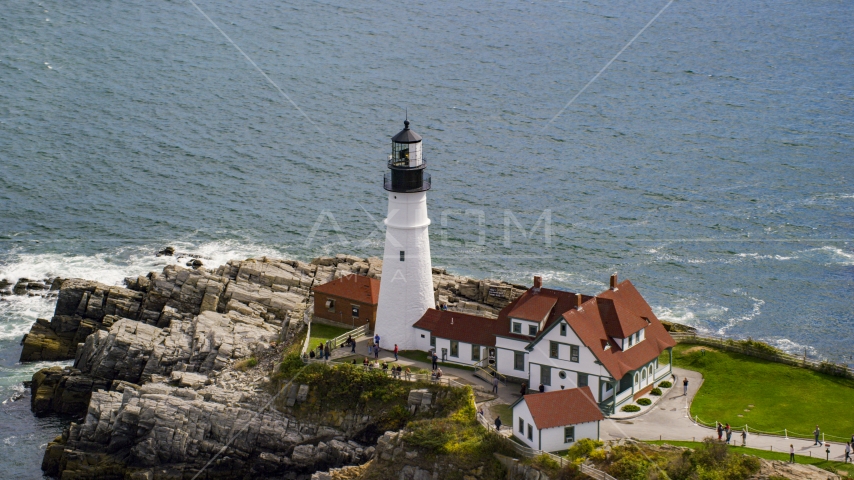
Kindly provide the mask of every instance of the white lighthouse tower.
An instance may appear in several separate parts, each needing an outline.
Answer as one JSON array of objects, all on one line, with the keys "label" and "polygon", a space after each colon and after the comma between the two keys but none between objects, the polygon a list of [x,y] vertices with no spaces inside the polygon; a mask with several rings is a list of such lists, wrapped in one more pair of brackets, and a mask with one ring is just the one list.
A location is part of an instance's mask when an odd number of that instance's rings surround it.
[{"label": "white lighthouse tower", "polygon": [[381,337],[380,346],[385,349],[392,349],[396,343],[401,350],[416,349],[415,333],[412,325],[421,318],[427,309],[435,307],[428,229],[430,222],[427,214],[426,193],[431,187],[431,177],[425,170],[426,165],[422,155],[422,137],[410,130],[408,120],[404,122],[405,128],[392,138],[392,152],[388,161],[389,172],[384,175],[384,187],[388,192],[388,212],[385,221],[386,235],[375,331]]}]

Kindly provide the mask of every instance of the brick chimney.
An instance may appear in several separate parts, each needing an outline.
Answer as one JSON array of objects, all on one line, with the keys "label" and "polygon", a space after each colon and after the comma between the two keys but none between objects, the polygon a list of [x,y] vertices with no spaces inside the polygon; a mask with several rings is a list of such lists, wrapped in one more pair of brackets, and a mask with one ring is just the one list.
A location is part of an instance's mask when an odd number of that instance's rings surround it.
[{"label": "brick chimney", "polygon": [[610,289],[612,290],[616,290],[618,281],[617,273],[615,273],[610,276]]},{"label": "brick chimney", "polygon": [[578,293],[576,295],[576,308],[579,310],[581,310],[583,301],[582,298],[582,294]]},{"label": "brick chimney", "polygon": [[542,277],[540,276],[534,276],[533,288],[537,293],[542,287]]}]

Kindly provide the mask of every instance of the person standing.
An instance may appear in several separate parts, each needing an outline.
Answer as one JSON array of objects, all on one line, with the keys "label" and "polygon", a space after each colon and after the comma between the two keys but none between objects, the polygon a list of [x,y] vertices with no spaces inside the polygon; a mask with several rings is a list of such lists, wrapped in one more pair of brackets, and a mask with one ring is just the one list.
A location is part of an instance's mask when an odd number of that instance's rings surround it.
[{"label": "person standing", "polygon": [[744,429],[743,429],[741,434],[742,440],[742,445],[743,447],[746,446],[746,442],[747,434],[746,428]]},{"label": "person standing", "polygon": [[725,429],[726,431],[726,443],[729,444],[730,444],[731,439],[732,435],[732,431],[730,426],[731,425],[727,424]]},{"label": "person standing", "polygon": [[380,342],[380,337],[377,333],[374,338],[375,343],[377,347],[379,346]]},{"label": "person standing", "polygon": [[502,423],[500,418],[500,414],[499,416],[497,416],[494,423],[495,423],[496,431],[500,431],[500,430]]},{"label": "person standing", "polygon": [[819,441],[820,433],[821,433],[820,430],[819,425],[816,425],[816,427],[813,433],[815,438],[815,441],[814,446],[817,445],[821,445],[821,442]]},{"label": "person standing", "polygon": [[521,384],[520,395],[523,396],[527,393],[527,384],[528,383],[524,382]]},{"label": "person standing", "polygon": [[351,342],[351,353],[355,353],[356,351],[356,342],[357,341],[353,340]]},{"label": "person standing", "polygon": [[795,463],[795,452],[793,444],[790,444],[790,463]]},{"label": "person standing", "polygon": [[432,355],[432,369],[435,370],[438,368],[438,356],[434,351]]},{"label": "person standing", "polygon": [[538,389],[540,393],[544,393],[545,392],[545,388],[544,384],[541,383],[538,388]]},{"label": "person standing", "polygon": [[330,355],[330,349],[328,345],[327,344],[324,348],[324,354],[325,360],[327,360],[328,362]]},{"label": "person standing", "polygon": [[394,353],[395,361],[398,361],[398,355],[399,349],[397,344],[394,344]]},{"label": "person standing", "polygon": [[374,347],[374,353],[375,359],[378,359],[380,349],[378,344],[375,344]]},{"label": "person standing", "polygon": [[494,376],[492,380],[492,393],[497,395],[498,391],[499,380],[498,380],[497,376]]},{"label": "person standing", "polygon": [[716,429],[718,437],[718,441],[720,441],[722,440],[723,432],[723,426],[719,422],[715,422],[717,423]]},{"label": "person standing", "polygon": [[844,463],[852,462],[851,457],[851,444],[850,442],[846,442],[845,451]]},{"label": "person standing", "polygon": [[686,376],[683,380],[683,396],[687,396],[688,386],[689,382]]}]

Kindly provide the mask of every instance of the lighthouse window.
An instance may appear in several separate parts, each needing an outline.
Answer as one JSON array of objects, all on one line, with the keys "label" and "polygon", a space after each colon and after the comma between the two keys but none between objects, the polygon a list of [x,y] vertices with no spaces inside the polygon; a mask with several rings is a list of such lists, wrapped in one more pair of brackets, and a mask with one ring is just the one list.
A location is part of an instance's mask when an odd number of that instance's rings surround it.
[{"label": "lighthouse window", "polygon": [[359,317],[360,308],[359,305],[357,305],[351,304],[351,309],[353,318],[354,317]]},{"label": "lighthouse window", "polygon": [[404,261],[405,253],[404,251],[400,251],[400,261],[402,262]]}]

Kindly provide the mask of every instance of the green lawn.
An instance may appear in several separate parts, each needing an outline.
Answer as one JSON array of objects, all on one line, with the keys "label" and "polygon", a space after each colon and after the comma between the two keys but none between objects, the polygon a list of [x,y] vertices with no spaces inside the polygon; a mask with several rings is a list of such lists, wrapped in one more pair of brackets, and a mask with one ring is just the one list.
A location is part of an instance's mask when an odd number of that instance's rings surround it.
[{"label": "green lawn", "polygon": [[316,349],[321,342],[325,343],[325,342],[345,333],[351,330],[351,329],[320,324],[316,323],[312,323],[311,328],[311,337],[309,343],[309,349]]},{"label": "green lawn", "polygon": [[489,407],[490,412],[492,415],[493,419],[500,415],[503,424],[508,426],[513,427],[513,417],[512,410],[509,405],[505,404],[496,404]]},{"label": "green lawn", "polygon": [[[836,461],[828,461],[823,458],[805,456],[796,454],[795,458],[796,463],[812,465],[829,471],[837,474],[842,471],[847,472],[848,477],[854,476],[854,465]],[[789,454],[784,452],[774,452],[746,447],[734,446],[729,446],[731,452],[750,455],[770,460],[776,460],[789,461]],[[702,445],[702,442],[676,441],[665,440],[663,441],[648,441],[645,443],[656,444],[666,444],[695,449]]]},{"label": "green lawn", "polygon": [[[691,413],[705,423],[728,422],[738,430],[746,423],[752,431],[777,432],[787,428],[789,436],[796,434],[809,438],[817,423],[824,433],[840,438],[827,437],[828,441],[845,441],[854,433],[854,417],[851,413],[851,407],[854,403],[854,381],[735,353],[716,351],[711,348],[679,343],[674,349],[674,366],[702,372],[705,380],[691,406]],[[705,354],[701,353],[700,348],[705,348]]]},{"label": "green lawn", "polygon": [[[428,356],[427,352],[416,350],[404,350],[399,352],[399,356],[413,360],[426,363],[432,365],[432,361]],[[452,363],[439,361],[438,364],[440,367],[461,369],[465,370],[474,371],[474,368],[468,366]]]}]

